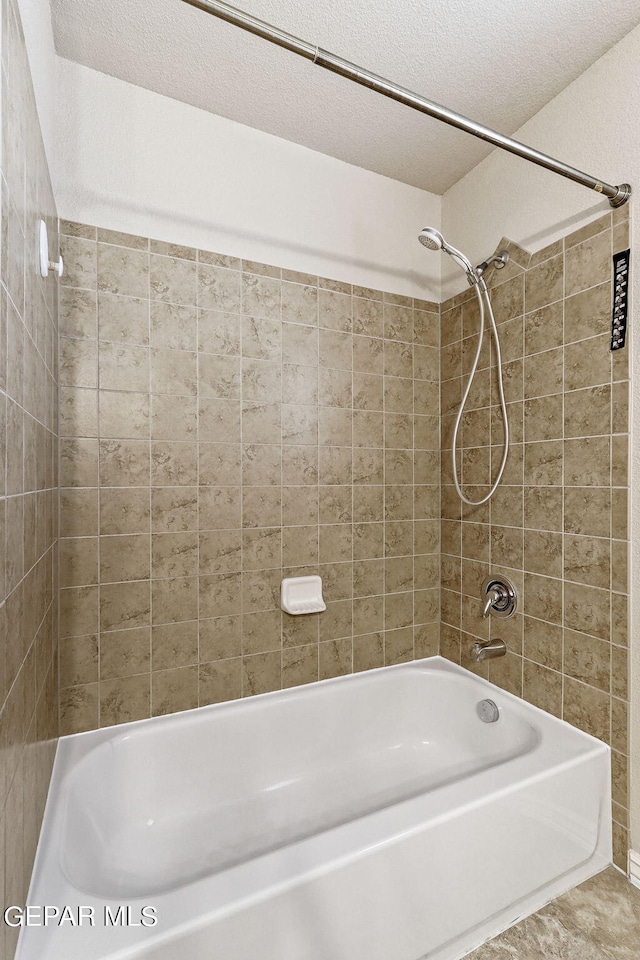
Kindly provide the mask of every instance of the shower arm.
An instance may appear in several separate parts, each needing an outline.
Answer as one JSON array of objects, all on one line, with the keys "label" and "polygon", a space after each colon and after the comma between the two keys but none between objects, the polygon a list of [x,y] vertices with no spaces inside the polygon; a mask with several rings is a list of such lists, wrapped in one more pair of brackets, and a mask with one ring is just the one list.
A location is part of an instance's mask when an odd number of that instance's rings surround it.
[{"label": "shower arm", "polygon": [[186,3],[299,55],[326,69],[434,118],[446,123],[595,191],[607,197],[613,208],[626,204],[632,193],[630,184],[611,185],[474,121],[469,119],[364,69],[325,50],[294,36],[228,4],[217,0],[182,0]]}]

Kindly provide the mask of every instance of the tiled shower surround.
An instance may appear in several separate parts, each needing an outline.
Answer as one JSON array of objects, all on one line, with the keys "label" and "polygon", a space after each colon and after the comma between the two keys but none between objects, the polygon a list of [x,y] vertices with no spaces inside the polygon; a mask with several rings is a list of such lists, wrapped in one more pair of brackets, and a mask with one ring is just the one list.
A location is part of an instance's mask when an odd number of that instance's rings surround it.
[{"label": "tiled shower surround", "polygon": [[[57,286],[54,278],[40,279],[35,265],[36,220],[47,219],[51,257],[57,257],[56,212],[39,128],[19,14],[13,2],[3,1],[2,6],[2,53],[1,58],[2,134],[1,172],[2,222],[0,269],[0,528],[3,534],[0,555],[0,822],[0,899],[4,905],[24,904],[43,814],[58,729],[57,582]],[[12,958],[19,930],[0,924],[0,958]]]},{"label": "tiled shower surround", "polygon": [[[439,306],[218,255],[71,223],[62,223],[65,270],[61,292],[61,733],[68,733],[253,694],[436,653],[439,627]],[[282,576],[321,574],[328,609],[321,615],[295,617],[281,612],[279,594]]]},{"label": "tiled shower surround", "polygon": [[[628,417],[628,349],[610,353],[612,254],[629,247],[628,208],[624,206],[532,256],[511,243],[512,264],[492,277],[492,298],[501,338],[512,445],[503,483],[487,506],[462,508],[452,484],[451,451],[454,417],[476,342],[478,311],[472,290],[442,304],[441,402],[442,406],[442,596],[441,653],[609,743],[613,750],[613,805],[615,861],[626,871],[628,799],[627,497]],[[491,465],[496,471],[502,452],[502,425],[497,399],[494,359],[486,349],[462,423],[460,465],[467,497],[478,500],[484,495]],[[483,619],[479,599],[480,585],[489,572],[507,574],[519,591],[518,611],[511,620]],[[469,661],[468,650],[476,640],[499,636],[507,642],[509,655],[478,667]]]},{"label": "tiled shower surround", "polygon": [[[512,448],[503,484],[487,507],[461,509],[451,482],[450,449],[454,414],[476,343],[478,316],[472,289],[440,306],[74,223],[61,224],[67,272],[61,294],[61,733],[73,732],[228,699],[437,653],[445,655],[612,744],[616,862],[624,868],[627,844],[627,451],[628,351],[609,353],[611,253],[629,246],[626,207],[532,256],[510,243],[511,264],[489,278],[502,340]],[[502,452],[493,359],[487,347],[463,422],[461,465],[466,492],[476,499]],[[320,616],[290,617],[278,608],[281,577],[309,573],[322,575],[329,609]],[[489,570],[507,573],[519,590],[519,611],[510,621],[482,620],[479,586]],[[468,647],[491,632],[508,643],[509,656],[479,668],[468,661]]]}]

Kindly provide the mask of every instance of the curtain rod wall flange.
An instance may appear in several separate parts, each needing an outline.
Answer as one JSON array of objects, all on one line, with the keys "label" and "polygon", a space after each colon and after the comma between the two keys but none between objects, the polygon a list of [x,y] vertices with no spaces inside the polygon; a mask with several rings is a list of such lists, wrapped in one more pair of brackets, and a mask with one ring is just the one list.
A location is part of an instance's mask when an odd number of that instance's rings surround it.
[{"label": "curtain rod wall flange", "polygon": [[623,206],[629,199],[633,190],[629,184],[611,185],[530,147],[446,108],[320,48],[219,0],[182,0],[190,5],[301,56],[317,65],[432,117],[593,190],[607,197],[612,207]]}]

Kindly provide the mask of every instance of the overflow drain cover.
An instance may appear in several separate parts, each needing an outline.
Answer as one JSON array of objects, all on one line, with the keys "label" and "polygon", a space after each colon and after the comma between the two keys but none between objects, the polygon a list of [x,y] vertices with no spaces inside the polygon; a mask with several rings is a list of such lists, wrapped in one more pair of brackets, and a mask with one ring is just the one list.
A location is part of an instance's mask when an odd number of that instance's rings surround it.
[{"label": "overflow drain cover", "polygon": [[495,702],[490,699],[484,699],[477,704],[477,712],[479,717],[483,722],[488,723],[496,722],[499,718],[499,709]]}]

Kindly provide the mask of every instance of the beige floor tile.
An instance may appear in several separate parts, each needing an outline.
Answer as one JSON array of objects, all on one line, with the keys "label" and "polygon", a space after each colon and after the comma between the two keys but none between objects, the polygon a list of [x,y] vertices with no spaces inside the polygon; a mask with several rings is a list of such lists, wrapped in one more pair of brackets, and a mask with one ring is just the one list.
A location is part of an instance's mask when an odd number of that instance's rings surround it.
[{"label": "beige floor tile", "polygon": [[614,869],[609,868],[552,903],[541,912],[546,915],[557,917],[569,929],[580,933],[609,957],[619,960],[635,960],[640,954],[640,891],[627,881],[624,876]]},{"label": "beige floor tile", "polygon": [[468,955],[468,960],[543,960],[607,960],[606,954],[580,934],[568,930],[558,918],[535,914],[505,932]]},{"label": "beige floor tile", "polygon": [[625,877],[613,868],[609,868],[557,899],[539,911],[467,955],[467,960],[592,960],[631,960],[638,957],[640,950],[640,892],[627,881]]}]

